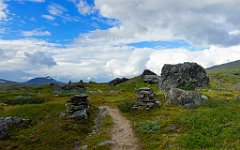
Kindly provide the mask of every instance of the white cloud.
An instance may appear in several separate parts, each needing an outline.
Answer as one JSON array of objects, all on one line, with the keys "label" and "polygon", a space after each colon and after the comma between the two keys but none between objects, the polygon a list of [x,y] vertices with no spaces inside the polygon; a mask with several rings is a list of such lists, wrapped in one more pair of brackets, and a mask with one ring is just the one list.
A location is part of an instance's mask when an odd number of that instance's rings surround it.
[{"label": "white cloud", "polygon": [[49,13],[49,15],[42,15],[42,17],[46,19],[51,21],[55,20],[56,17],[60,17],[64,22],[77,22],[81,20],[80,17],[76,16],[73,16],[67,13],[69,11],[66,8],[58,4],[55,3],[50,5],[47,8],[47,9]]},{"label": "white cloud", "polygon": [[[228,46],[240,44],[240,35],[233,35],[228,33],[235,30],[239,30],[240,27],[238,14],[240,13],[239,4],[240,6],[240,0],[215,0],[211,1],[203,0],[199,1],[185,0],[180,1],[176,0],[156,0],[152,1],[142,0],[95,0],[95,7],[103,17],[112,18],[119,20],[120,25],[114,32],[112,29],[101,32],[102,36],[112,34],[114,36],[107,40],[108,41],[112,39],[120,41],[123,40],[134,41],[165,40],[184,39],[189,42],[198,46],[219,45]],[[95,39],[99,31],[95,31],[91,36]]]},{"label": "white cloud", "polygon": [[54,4],[48,6],[48,11],[51,15],[56,16],[60,16],[64,14],[66,11],[67,13],[67,9],[64,7],[60,5],[54,3]]},{"label": "white cloud", "polygon": [[0,21],[6,20],[7,18],[7,4],[3,1],[5,0],[0,0]]},{"label": "white cloud", "polygon": [[32,2],[42,3],[46,1],[44,0],[29,0]]},{"label": "white cloud", "polygon": [[146,48],[142,49],[126,46],[99,45],[70,47],[59,48],[63,46],[40,40],[27,39],[23,40],[0,40],[0,48],[1,46],[0,55],[0,72],[22,70],[26,73],[36,76],[40,76],[49,75],[67,81],[70,79],[78,82],[81,79],[87,80],[89,79],[98,81],[109,80],[115,77],[132,77],[141,74],[144,68],[149,68],[159,74],[162,66],[166,63],[170,64],[186,62],[184,61],[196,62],[206,67],[240,59],[240,45],[226,48],[222,47],[212,46],[208,49],[201,51],[192,51],[184,49],[168,49],[166,50]]},{"label": "white cloud", "polygon": [[78,0],[80,1],[76,3],[76,7],[78,8],[79,13],[81,13],[83,15],[87,15],[91,14],[95,12],[95,10],[94,6],[89,5],[86,0]]},{"label": "white cloud", "polygon": [[48,20],[52,21],[55,20],[55,17],[54,17],[50,15],[42,15],[41,17]]},{"label": "white cloud", "polygon": [[40,29],[33,29],[35,30],[27,31],[22,31],[22,35],[26,37],[43,36],[51,36],[51,33],[48,31],[43,31]]},{"label": "white cloud", "polygon": [[196,62],[203,66],[203,67],[207,68],[212,66],[221,64],[237,60],[240,60],[240,45],[236,45],[238,46],[226,47],[222,47],[212,46],[208,49],[203,50],[199,51],[192,51],[184,49],[172,49],[153,51],[155,52],[151,53],[150,58],[146,64],[146,67],[154,71],[159,74],[163,65],[166,64],[174,64],[186,62]]},{"label": "white cloud", "polygon": [[52,57],[47,55],[44,52],[38,51],[37,52],[31,53],[26,52],[24,53],[27,58],[27,61],[32,64],[35,65],[46,65],[50,67],[56,65],[56,63]]},{"label": "white cloud", "polygon": [[[144,68],[149,68],[159,74],[162,66],[166,63],[181,63],[187,61],[196,62],[206,67],[240,59],[240,29],[239,18],[240,10],[239,8],[240,0],[204,0],[200,1],[184,0],[180,2],[176,0],[156,0],[152,1],[142,0],[95,0],[95,6],[90,6],[86,1],[80,0],[71,0],[79,7],[79,12],[85,15],[90,14],[97,10],[100,16],[116,20],[117,26],[104,30],[96,30],[85,34],[81,34],[71,45],[58,45],[40,40],[27,39],[11,40],[0,40],[0,72],[7,71],[23,70],[27,73],[39,76],[47,74],[51,76],[79,81],[81,79],[105,80],[115,77],[121,77],[125,76],[130,77],[140,74]],[[199,46],[206,46],[210,48],[199,51],[192,51],[184,48],[178,49],[164,49],[138,48],[127,46],[128,44],[143,41],[167,41],[177,39],[184,40]],[[67,9],[60,5],[56,4],[51,4],[48,8],[49,15],[42,15],[43,18],[53,21],[56,16],[66,20],[73,16],[67,15]],[[31,31],[23,31],[23,35],[28,36],[47,36],[52,34],[47,31],[43,31],[39,29]],[[41,59],[37,59],[39,55]]]}]

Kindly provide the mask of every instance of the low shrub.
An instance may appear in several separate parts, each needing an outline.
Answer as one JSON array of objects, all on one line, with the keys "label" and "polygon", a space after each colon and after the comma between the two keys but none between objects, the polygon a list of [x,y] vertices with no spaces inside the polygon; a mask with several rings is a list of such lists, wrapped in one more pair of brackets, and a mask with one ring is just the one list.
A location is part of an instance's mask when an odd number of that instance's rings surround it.
[{"label": "low shrub", "polygon": [[1,102],[9,105],[14,105],[21,104],[19,105],[28,104],[39,104],[44,103],[45,100],[44,99],[40,97],[30,96],[15,96],[17,97],[9,98],[1,100]]},{"label": "low shrub", "polygon": [[118,107],[121,112],[127,112],[131,111],[131,109],[134,104],[133,102],[125,102],[120,104],[119,103]]},{"label": "low shrub", "polygon": [[160,131],[161,127],[160,125],[160,121],[158,120],[147,120],[149,121],[140,122],[135,125],[136,128],[138,132],[145,134],[153,134],[159,131]]},{"label": "low shrub", "polygon": [[195,87],[193,86],[183,86],[178,88],[180,88],[180,89],[188,91],[195,91]]}]

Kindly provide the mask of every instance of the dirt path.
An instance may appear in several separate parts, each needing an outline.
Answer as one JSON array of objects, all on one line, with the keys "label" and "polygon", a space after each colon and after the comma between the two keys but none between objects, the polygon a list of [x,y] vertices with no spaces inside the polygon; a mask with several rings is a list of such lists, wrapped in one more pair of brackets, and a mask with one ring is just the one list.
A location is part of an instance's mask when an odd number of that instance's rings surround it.
[{"label": "dirt path", "polygon": [[108,110],[110,116],[112,117],[114,124],[111,134],[112,140],[117,143],[112,146],[112,150],[141,150],[141,148],[138,143],[138,140],[133,131],[130,121],[121,115],[118,109],[114,109],[110,107],[107,107],[107,111]]}]

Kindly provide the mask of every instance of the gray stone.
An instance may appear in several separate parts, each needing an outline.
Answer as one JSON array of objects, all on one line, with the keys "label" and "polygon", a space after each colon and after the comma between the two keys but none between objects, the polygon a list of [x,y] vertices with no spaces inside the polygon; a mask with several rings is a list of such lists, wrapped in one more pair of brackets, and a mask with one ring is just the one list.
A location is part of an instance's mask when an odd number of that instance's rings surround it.
[{"label": "gray stone", "polygon": [[169,92],[168,91],[167,96],[168,99],[167,103],[171,105],[180,105],[188,109],[192,109],[196,108],[201,105],[201,103],[205,100],[207,100],[207,96],[201,94],[196,92],[191,91],[187,91],[177,88],[171,88]]},{"label": "gray stone", "polygon": [[88,96],[86,95],[74,95],[76,96],[72,96],[68,102],[67,100],[68,104],[66,104],[66,117],[71,119],[82,120],[86,120],[88,119],[90,115],[91,109],[89,105]]},{"label": "gray stone", "polygon": [[136,109],[143,109],[147,110],[152,108],[156,106],[160,106],[160,101],[159,103],[156,99],[156,97],[152,89],[150,88],[142,88],[138,89],[138,90],[136,94],[136,101],[133,106],[132,108],[133,110]]},{"label": "gray stone", "polygon": [[152,71],[148,69],[145,69],[141,75],[140,77],[142,78],[147,75],[158,75]]},{"label": "gray stone", "polygon": [[130,79],[124,78],[117,78],[113,80],[108,83],[109,86],[115,86],[120,84],[121,83],[128,81]]},{"label": "gray stone", "polygon": [[4,117],[0,118],[0,139],[4,138],[5,137],[9,134],[10,131],[9,126],[20,127],[22,127],[27,126],[31,124],[31,120],[29,119],[23,119],[15,117]]},{"label": "gray stone", "polygon": [[166,64],[163,67],[161,72],[161,76],[159,82],[159,89],[165,91],[167,91],[171,89],[172,88],[193,88],[193,89],[206,87],[207,86],[209,85],[209,77],[208,77],[206,72],[203,67],[202,67],[196,63],[192,63],[186,62],[186,63],[174,65]]},{"label": "gray stone", "polygon": [[143,81],[146,83],[151,84],[158,84],[159,80],[159,76],[157,75],[146,75],[143,77]]},{"label": "gray stone", "polygon": [[106,140],[108,141],[101,142],[97,144],[99,146],[112,145],[116,144],[116,142],[112,140]]}]

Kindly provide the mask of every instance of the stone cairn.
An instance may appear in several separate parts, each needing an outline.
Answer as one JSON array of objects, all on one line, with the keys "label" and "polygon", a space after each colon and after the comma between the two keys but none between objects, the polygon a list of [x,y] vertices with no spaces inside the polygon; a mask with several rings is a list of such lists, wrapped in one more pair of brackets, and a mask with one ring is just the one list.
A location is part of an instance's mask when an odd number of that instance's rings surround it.
[{"label": "stone cairn", "polygon": [[67,118],[79,120],[87,120],[89,118],[91,110],[88,100],[88,96],[86,95],[74,95],[76,96],[72,96],[68,102],[67,100],[68,104],[66,106],[66,110]]},{"label": "stone cairn", "polygon": [[148,110],[156,106],[156,107],[161,105],[159,101],[157,101],[156,96],[151,88],[142,88],[138,89],[138,90],[136,94],[136,101],[133,106],[132,108],[133,110],[138,109],[143,109]]}]

